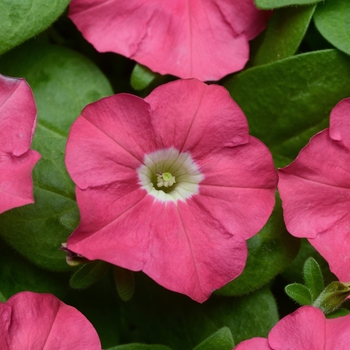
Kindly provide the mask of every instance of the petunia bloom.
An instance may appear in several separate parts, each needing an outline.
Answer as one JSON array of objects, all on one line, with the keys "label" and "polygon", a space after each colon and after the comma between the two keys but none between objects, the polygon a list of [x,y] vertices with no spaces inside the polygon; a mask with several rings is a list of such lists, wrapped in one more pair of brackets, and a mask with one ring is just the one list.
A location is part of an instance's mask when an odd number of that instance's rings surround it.
[{"label": "petunia bloom", "polygon": [[317,308],[310,306],[303,306],[291,314],[286,316],[275,325],[270,332],[267,338],[254,338],[244,341],[235,347],[234,350],[318,350],[322,349],[327,350],[345,350],[349,349],[350,330],[350,315],[331,319],[326,319],[322,311]]},{"label": "petunia bloom", "polygon": [[0,348],[3,350],[18,350],[31,349],[35,350],[39,349],[46,350],[97,350],[101,349],[100,341],[96,331],[90,322],[78,310],[71,306],[65,304],[52,294],[42,294],[30,292],[21,292],[8,299],[6,303],[0,303]]},{"label": "petunia bloom", "polygon": [[27,82],[23,79],[12,78],[0,75],[0,213],[19,206],[34,202],[33,195],[32,170],[34,166],[40,158],[39,153],[29,149],[35,129],[36,123],[36,108],[32,92]]},{"label": "petunia bloom", "polygon": [[295,161],[288,166],[279,170],[279,183],[278,187],[281,195],[284,212],[284,217],[287,229],[294,236],[307,238],[310,242],[329,263],[331,271],[342,281],[350,281],[350,143],[350,97],[339,102],[332,111],[330,117],[330,127],[314,136],[306,147],[302,149]]},{"label": "petunia bloom", "polygon": [[249,135],[247,121],[243,113],[224,88],[216,85],[207,85],[195,79],[175,81],[159,87],[144,99],[128,94],[120,94],[109,97],[87,106],[72,127],[68,140],[66,152],[66,166],[73,180],[77,185],[76,194],[81,216],[80,225],[69,238],[67,248],[91,260],[98,259],[135,271],[143,271],[161,285],[171,290],[183,293],[200,302],[206,300],[213,290],[221,287],[238,276],[244,268],[247,254],[246,240],[258,232],[266,222],[273,209],[277,177],[270,152],[264,144]]},{"label": "petunia bloom", "polygon": [[253,0],[228,1],[224,0],[195,1],[179,0],[168,1],[158,0],[71,0],[69,16],[83,35],[98,51],[103,52],[111,51],[128,57],[162,74],[170,74],[183,78],[196,78],[204,81],[213,80],[218,80],[230,73],[241,70],[249,59],[249,46],[248,41],[254,38],[264,29],[270,13],[265,11],[259,11],[255,6]]}]

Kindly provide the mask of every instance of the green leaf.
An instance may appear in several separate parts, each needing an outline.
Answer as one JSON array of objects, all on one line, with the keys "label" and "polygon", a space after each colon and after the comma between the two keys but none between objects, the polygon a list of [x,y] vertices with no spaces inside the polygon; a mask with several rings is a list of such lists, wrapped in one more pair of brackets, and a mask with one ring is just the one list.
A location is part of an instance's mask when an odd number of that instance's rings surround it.
[{"label": "green leaf", "polygon": [[277,196],[275,209],[264,228],[255,236],[248,240],[248,257],[245,269],[241,275],[233,281],[215,292],[215,294],[229,296],[246,294],[262,286],[272,279],[292,262],[298,252],[300,244],[300,240],[291,236],[287,231],[284,224],[281,202]]},{"label": "green leaf", "polygon": [[308,288],[310,292],[312,297],[312,301],[314,301],[322,292],[324,288],[324,282],[322,273],[320,267],[316,261],[316,260],[311,257],[307,259],[304,265],[303,270],[303,275],[306,287]]},{"label": "green leaf", "polygon": [[114,347],[106,349],[107,350],[170,350],[172,349],[164,345],[152,345],[142,344],[132,343],[134,344],[129,344],[121,345]]},{"label": "green leaf", "polygon": [[332,0],[330,1],[321,2],[317,7],[314,17],[315,25],[324,38],[337,48],[342,51],[350,55],[350,2],[342,0]]},{"label": "green leaf", "polygon": [[328,126],[330,112],[341,99],[350,96],[350,58],[336,50],[324,50],[295,56],[266,65],[252,68],[235,75],[225,82],[225,86],[244,112],[248,120],[251,134],[263,141],[269,148],[273,154],[276,165],[280,167],[286,165],[291,162],[314,134]]},{"label": "green leaf", "polygon": [[292,7],[288,7],[276,10],[273,14],[268,23],[267,28],[257,40],[252,43],[251,48],[251,54],[249,64],[251,66],[261,65],[277,61],[292,56],[297,50],[306,32],[314,12],[316,5],[309,5],[311,6]]},{"label": "green leaf", "polygon": [[283,7],[291,5],[305,5],[314,4],[321,1],[325,1],[323,0],[254,0],[257,7],[261,9],[271,9]]},{"label": "green leaf", "polygon": [[75,289],[84,289],[88,287],[95,283],[103,277],[110,267],[108,263],[102,261],[93,261],[85,264],[80,267],[72,276],[69,282],[70,286]]},{"label": "green leaf", "polygon": [[306,286],[298,283],[292,283],[294,284],[290,284],[285,287],[285,291],[287,295],[301,305],[312,305],[312,299],[310,291]]},{"label": "green leaf", "polygon": [[309,257],[313,257],[317,262],[321,269],[324,279],[329,283],[334,279],[334,275],[330,271],[327,263],[324,259],[315,249],[308,241],[307,239],[301,239],[301,246],[299,252],[297,256],[292,263],[282,274],[283,278],[287,280],[287,281],[291,283],[295,282],[304,283],[304,277],[302,273],[304,266],[305,262]]},{"label": "green leaf", "polygon": [[116,296],[115,289],[111,274],[107,272],[99,282],[86,289],[82,290],[70,289],[68,294],[62,301],[69,305],[71,305],[78,309],[92,324],[97,331],[102,344],[102,349],[109,348],[121,343],[123,327],[122,323],[127,323],[126,318],[122,320],[120,313],[119,300]]},{"label": "green leaf", "polygon": [[326,314],[326,318],[330,319],[331,318],[335,318],[345,316],[350,314],[350,311],[344,308],[341,308],[327,315]]},{"label": "green leaf", "polygon": [[234,344],[231,332],[229,328],[228,327],[224,327],[220,329],[215,333],[194,348],[194,350],[232,350],[234,346]]},{"label": "green leaf", "polygon": [[69,285],[67,284],[69,276],[67,274],[57,273],[52,273],[39,268],[31,263],[16,252],[0,239],[0,300],[1,302],[1,294],[5,300],[17,293],[23,291],[29,291],[41,293],[50,293],[55,295],[61,299],[66,293]]},{"label": "green leaf", "polygon": [[130,83],[134,90],[142,90],[148,87],[159,75],[148,68],[139,64],[136,64],[132,72],[131,77]]},{"label": "green leaf", "polygon": [[124,301],[129,301],[132,297],[134,293],[135,289],[134,274],[134,272],[114,265],[113,269],[114,273],[114,277],[118,294],[120,298]]},{"label": "green leaf", "polygon": [[235,344],[255,336],[267,337],[270,330],[278,321],[278,315],[275,301],[270,291],[266,288],[262,288],[251,294],[240,297],[223,297],[214,295],[204,303],[200,304],[183,295],[169,291],[157,284],[142,273],[134,273],[137,287],[133,298],[127,303],[122,304],[123,315],[128,318],[130,323],[138,330],[138,339],[147,339],[147,343],[164,344],[174,349],[191,350],[223,327],[229,327]]},{"label": "green leaf", "polygon": [[80,220],[80,216],[79,211],[77,207],[75,207],[70,210],[64,213],[60,216],[59,221],[62,225],[70,231],[72,231],[76,229],[78,225]]},{"label": "green leaf", "polygon": [[61,15],[70,2],[69,0],[57,0],[53,1],[41,0],[2,0],[0,6],[0,54],[5,52],[46,29],[51,24]]},{"label": "green leaf", "polygon": [[67,238],[72,231],[72,227],[67,227],[67,213],[77,213],[77,206],[75,200],[74,185],[66,170],[64,162],[64,155],[67,136],[71,125],[86,104],[113,93],[107,80],[94,64],[76,52],[62,47],[50,45],[40,45],[30,41],[4,55],[0,59],[0,71],[9,76],[25,77],[30,85],[33,91],[38,110],[38,118],[37,127],[32,146],[43,156],[34,169],[33,174],[35,203],[3,213],[0,217],[0,235],[12,246],[24,256],[36,264],[47,269],[60,271],[70,269],[65,260],[65,253],[59,250],[62,242],[66,242]]}]

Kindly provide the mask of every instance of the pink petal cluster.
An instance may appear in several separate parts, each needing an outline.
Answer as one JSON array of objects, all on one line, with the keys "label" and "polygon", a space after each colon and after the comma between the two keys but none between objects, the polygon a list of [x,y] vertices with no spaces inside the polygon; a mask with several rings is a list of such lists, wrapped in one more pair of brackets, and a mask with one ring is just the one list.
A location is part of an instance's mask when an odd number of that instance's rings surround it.
[{"label": "pink petal cluster", "polygon": [[183,78],[197,78],[204,81],[211,80],[218,80],[230,73],[241,70],[249,59],[249,46],[248,41],[257,36],[265,27],[269,12],[259,11],[255,6],[253,0],[211,0],[207,1],[197,0],[174,0],[170,1],[158,0],[71,0],[69,16],[88,41],[100,52],[110,51],[121,54],[138,62],[161,74],[170,74]]},{"label": "pink petal cluster", "polygon": [[282,199],[285,223],[288,230],[294,236],[307,238],[310,242],[329,263],[331,271],[342,281],[350,281],[350,149],[350,98],[341,101],[333,109],[330,116],[330,127],[314,136],[306,147],[302,149],[295,161],[288,166],[279,170],[279,191]]},{"label": "pink petal cluster", "polygon": [[35,350],[39,349],[44,350],[100,350],[101,346],[99,338],[95,330],[89,321],[78,310],[71,306],[65,304],[53,295],[49,294],[42,294],[30,292],[21,292],[11,297],[6,303],[0,303],[0,346],[1,350],[26,350],[30,349]]},{"label": "pink petal cluster", "polygon": [[29,149],[35,129],[37,112],[32,92],[27,82],[23,79],[10,78],[0,74],[0,213],[19,206],[34,202],[33,196],[32,171],[34,166],[40,158],[39,153]]},{"label": "pink petal cluster", "polygon": [[[193,299],[202,302],[208,298],[213,290],[221,287],[238,276],[244,268],[247,254],[246,240],[258,232],[266,222],[273,209],[277,177],[270,152],[264,144],[249,135],[247,121],[243,113],[224,88],[216,85],[207,85],[197,80],[179,80],[160,86],[144,99],[128,94],[118,94],[101,100],[87,106],[72,127],[68,140],[66,152],[66,166],[76,186],[76,194],[81,216],[80,225],[69,238],[67,248],[91,260],[98,259],[135,271],[142,270],[157,282],[168,289],[188,295]],[[167,187],[156,183],[165,181],[160,174],[170,171],[177,182]]]},{"label": "pink petal cluster", "polygon": [[350,338],[350,315],[331,319],[326,319],[322,311],[317,308],[310,306],[304,306],[279,321],[271,330],[267,338],[255,338],[244,341],[234,348],[234,350],[318,350],[322,349],[327,350],[348,350]]}]

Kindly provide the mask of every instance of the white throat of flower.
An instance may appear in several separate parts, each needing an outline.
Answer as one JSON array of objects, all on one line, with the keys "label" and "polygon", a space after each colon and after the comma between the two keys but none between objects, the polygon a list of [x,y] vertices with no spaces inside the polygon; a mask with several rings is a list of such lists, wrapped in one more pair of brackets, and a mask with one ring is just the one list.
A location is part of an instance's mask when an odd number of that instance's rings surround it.
[{"label": "white throat of flower", "polygon": [[180,153],[176,148],[169,148],[156,151],[145,155],[142,165],[137,170],[140,186],[144,189],[151,195],[157,199],[164,202],[169,201],[177,202],[179,200],[184,201],[194,195],[199,193],[199,184],[204,179],[204,175],[200,171],[197,165],[193,160],[189,152],[184,152]]}]

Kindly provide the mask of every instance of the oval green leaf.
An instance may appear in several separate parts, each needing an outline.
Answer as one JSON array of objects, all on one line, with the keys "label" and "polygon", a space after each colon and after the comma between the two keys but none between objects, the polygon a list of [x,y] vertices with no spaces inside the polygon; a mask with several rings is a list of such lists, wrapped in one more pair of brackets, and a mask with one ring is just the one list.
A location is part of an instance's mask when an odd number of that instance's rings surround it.
[{"label": "oval green leaf", "polygon": [[228,79],[224,84],[233,98],[243,110],[248,120],[251,134],[263,141],[269,148],[274,156],[275,164],[280,167],[284,166],[291,162],[314,134],[328,126],[330,110],[342,99],[350,96],[350,58],[336,50],[323,50],[315,52],[299,55],[266,65],[252,68],[242,72]]},{"label": "oval green leaf", "polygon": [[0,54],[5,52],[46,29],[48,27],[61,15],[70,2],[69,0],[55,0],[51,1],[43,0],[2,0],[0,4]]},{"label": "oval green leaf", "polygon": [[267,9],[271,9],[283,7],[291,5],[307,5],[314,4],[324,0],[255,0],[255,3],[258,8],[266,10]]},{"label": "oval green leaf", "polygon": [[80,267],[72,276],[69,282],[70,287],[76,289],[84,289],[89,287],[96,282],[101,279],[108,270],[110,268],[110,264],[102,261],[92,261],[85,264]]},{"label": "oval green leaf", "polygon": [[294,283],[286,286],[285,289],[286,294],[292,299],[301,305],[312,305],[312,297],[309,289],[304,285],[298,283]]},{"label": "oval green leaf", "polygon": [[41,155],[41,159],[34,169],[33,174],[35,203],[3,213],[0,217],[0,235],[12,246],[24,256],[36,264],[46,269],[61,271],[69,268],[65,261],[65,253],[59,250],[61,243],[66,242],[71,230],[66,227],[67,220],[62,220],[67,214],[76,212],[77,206],[75,199],[74,186],[66,170],[64,162],[64,155],[67,136],[72,123],[78,116],[85,105],[112,93],[109,82],[96,66],[87,59],[74,51],[62,47],[51,45],[40,45],[30,41],[6,54],[0,58],[0,71],[8,76],[25,77],[33,91],[38,110],[38,119],[36,131],[32,145]]},{"label": "oval green leaf", "polygon": [[223,327],[216,332],[208,338],[194,348],[194,350],[232,350],[234,345],[234,344],[231,332],[229,328],[227,327]]},{"label": "oval green leaf", "polygon": [[333,0],[331,1],[326,1],[318,4],[314,17],[315,25],[324,38],[337,48],[342,51],[350,55],[350,2],[342,0]]},{"label": "oval green leaf", "polygon": [[305,284],[308,288],[310,292],[312,297],[312,301],[314,301],[322,292],[324,288],[324,282],[323,277],[320,266],[318,264],[314,258],[310,257],[306,261],[303,268],[303,275],[305,283]]},{"label": "oval green leaf", "polygon": [[297,50],[306,32],[314,12],[316,5],[309,5],[311,6],[292,7],[288,7],[276,10],[273,14],[268,23],[267,29],[251,44],[251,52],[249,66],[256,66],[266,64],[292,56]]}]

